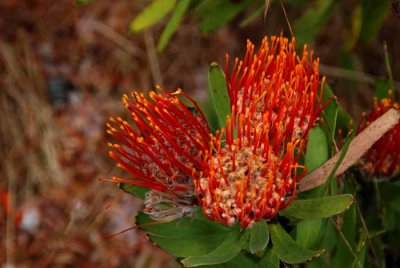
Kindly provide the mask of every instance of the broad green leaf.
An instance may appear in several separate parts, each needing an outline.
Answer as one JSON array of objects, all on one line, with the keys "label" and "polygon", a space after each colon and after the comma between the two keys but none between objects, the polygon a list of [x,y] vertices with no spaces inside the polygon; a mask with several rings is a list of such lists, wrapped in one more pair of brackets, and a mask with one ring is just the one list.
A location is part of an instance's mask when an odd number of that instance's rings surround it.
[{"label": "broad green leaf", "polygon": [[321,232],[324,226],[324,223],[322,219],[317,219],[311,220],[303,220],[299,222],[296,226],[296,240],[298,244],[305,248],[314,248],[318,240],[321,236]]},{"label": "broad green leaf", "polygon": [[329,156],[328,141],[325,133],[319,125],[310,130],[308,137],[307,148],[305,156],[305,165],[307,168],[307,172],[310,173],[321,165],[328,160]]},{"label": "broad green leaf", "polygon": [[157,51],[159,52],[163,51],[166,46],[168,43],[171,37],[175,32],[180,23],[181,20],[183,16],[187,10],[190,4],[191,0],[180,0],[177,4],[175,9],[169,21],[165,27],[163,31],[157,46]]},{"label": "broad green leaf", "polygon": [[278,224],[270,224],[269,226],[270,228],[271,238],[273,246],[272,250],[282,261],[291,264],[302,263],[307,261],[322,254],[323,250],[316,251],[312,251],[304,248],[294,241],[290,235],[286,233],[286,231]]},{"label": "broad green leaf", "polygon": [[364,262],[365,264],[365,259],[368,246],[366,235],[364,232],[362,232],[355,252],[356,253],[356,257],[353,261],[352,265],[351,266],[352,268],[359,267],[357,266],[365,267]]},{"label": "broad green leaf", "polygon": [[242,251],[236,257],[229,261],[225,263],[213,265],[208,265],[203,267],[208,268],[240,268],[244,267],[249,268],[258,268],[258,264],[257,262],[258,260],[249,255]]},{"label": "broad green leaf", "polygon": [[233,232],[228,234],[221,244],[212,251],[204,255],[200,256],[193,256],[186,258],[181,261],[186,267],[194,267],[204,265],[210,265],[224,263],[229,261],[236,257],[240,252],[242,248],[242,243],[239,239],[238,233]]},{"label": "broad green leaf", "polygon": [[341,213],[347,209],[353,202],[353,196],[348,194],[342,194],[344,195],[328,196],[312,199],[299,200],[295,200],[285,209],[281,212],[283,216],[290,217],[301,219],[318,219],[330,217],[337,214]]},{"label": "broad green leaf", "polygon": [[260,221],[255,223],[254,223],[252,227],[251,228],[250,241],[249,248],[251,253],[253,254],[258,253],[262,251],[267,247],[269,240],[269,232],[268,227],[266,221]]},{"label": "broad green leaf", "polygon": [[336,1],[332,0],[318,0],[314,1],[314,5],[302,15],[299,19],[294,22],[294,28],[297,44],[301,46],[306,43],[311,43],[324,25],[329,19],[333,12],[335,5]]},{"label": "broad green leaf", "polygon": [[379,99],[377,100],[381,100],[385,98],[388,98],[389,96],[390,83],[388,80],[384,79],[380,79],[376,81],[375,86],[375,91],[374,95]]},{"label": "broad green leaf", "polygon": [[323,101],[324,103],[330,100],[330,101],[326,108],[324,109],[323,114],[324,118],[326,122],[326,127],[328,128],[327,132],[328,134],[329,142],[334,141],[335,136],[336,132],[336,128],[337,120],[339,112],[339,106],[331,89],[327,83],[324,84],[323,93]]},{"label": "broad green leaf", "polygon": [[[148,233],[149,239],[171,254],[179,257],[200,256],[212,251],[216,248],[228,237],[233,235],[237,237],[239,233],[239,228],[230,228],[220,224],[209,221],[199,214],[193,218],[187,217],[182,218],[175,221],[145,226],[146,225],[140,227]],[[142,225],[148,223],[153,223],[149,216],[143,213],[139,213],[137,217],[137,224]]]},{"label": "broad green leaf", "polygon": [[362,22],[360,34],[360,41],[364,43],[369,41],[375,36],[382,25],[389,11],[390,4],[390,0],[382,0],[378,1],[372,0],[361,0],[362,14]]},{"label": "broad green leaf", "polygon": [[144,199],[145,197],[146,192],[147,192],[150,190],[147,188],[137,186],[129,185],[131,184],[121,183],[119,186],[122,190],[132,195],[141,199]]},{"label": "broad green leaf", "polygon": [[217,116],[220,128],[225,127],[226,123],[226,116],[231,114],[230,102],[226,82],[225,75],[224,73],[217,63],[213,62],[215,63],[211,63],[208,74],[208,83],[209,95]]},{"label": "broad green leaf", "polygon": [[228,262],[221,264],[206,266],[204,267],[209,268],[280,268],[280,260],[270,249],[265,252],[261,258],[258,257],[249,253],[246,253],[243,251],[234,258]]},{"label": "broad green leaf", "polygon": [[208,32],[219,28],[227,23],[244,10],[255,1],[251,0],[244,0],[239,2],[235,2],[230,0],[221,0],[217,1],[213,0],[205,0],[195,9],[195,14],[200,17],[201,21],[200,26],[201,31]]},{"label": "broad green leaf", "polygon": [[326,194],[328,193],[329,187],[330,185],[331,187],[332,181],[333,179],[337,170],[341,164],[349,148],[351,142],[354,137],[356,132],[354,131],[352,131],[347,137],[343,145],[339,154],[339,156],[335,164],[329,174],[324,186],[323,192]]},{"label": "broad green leaf", "polygon": [[271,250],[267,250],[264,255],[261,259],[257,266],[260,268],[279,268],[280,266],[280,261],[278,256]]},{"label": "broad green leaf", "polygon": [[[336,254],[334,255],[333,262],[333,267],[344,267],[355,261],[359,264],[356,267],[363,268],[359,263],[359,260],[354,257],[351,251],[355,252],[356,246],[356,240],[357,231],[356,233],[357,228],[356,221],[356,210],[353,204],[348,211],[344,214],[343,221],[343,226],[341,230],[343,235],[344,236],[338,235],[338,242]],[[349,245],[352,249],[350,251]]]},{"label": "broad green leaf", "polygon": [[153,0],[151,4],[145,8],[142,12],[138,14],[135,18],[130,24],[129,29],[134,32],[138,32],[143,30],[153,25],[158,22],[166,16],[175,6],[176,0]]}]

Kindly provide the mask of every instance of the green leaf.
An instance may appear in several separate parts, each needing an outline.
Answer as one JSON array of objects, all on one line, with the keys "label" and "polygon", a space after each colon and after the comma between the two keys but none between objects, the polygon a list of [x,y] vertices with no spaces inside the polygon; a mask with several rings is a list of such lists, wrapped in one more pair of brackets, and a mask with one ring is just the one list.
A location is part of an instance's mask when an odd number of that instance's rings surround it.
[{"label": "green leaf", "polygon": [[[325,102],[329,99],[332,99],[328,105],[323,112],[323,115],[326,122],[325,126],[329,129],[326,130],[328,137],[328,143],[332,142],[333,144],[335,141],[335,136],[336,132],[339,128],[343,130],[343,136],[347,133],[356,127],[356,124],[350,125],[350,121],[354,121],[350,115],[337,103],[336,98],[331,89],[327,83],[325,82],[323,92],[323,102]],[[333,152],[330,154],[334,154],[337,152]]]},{"label": "green leaf", "polygon": [[386,17],[389,12],[390,2],[389,0],[382,0],[378,1],[372,0],[361,0],[362,12],[362,22],[360,34],[360,41],[364,43],[369,41],[376,35],[378,31],[381,27]]},{"label": "green leaf", "polygon": [[280,262],[279,258],[272,250],[268,250],[264,255],[258,264],[258,267],[261,268],[279,268],[280,266]]},{"label": "green leaf", "polygon": [[380,79],[376,81],[375,86],[375,91],[374,95],[379,99],[377,100],[381,100],[385,98],[388,98],[389,96],[390,83],[389,80],[384,79]]},{"label": "green leaf", "polygon": [[163,31],[157,46],[157,51],[159,52],[163,51],[166,46],[168,43],[171,37],[175,32],[180,23],[180,21],[190,5],[191,0],[180,0],[177,4],[175,9],[169,21],[165,27]]},{"label": "green leaf", "polygon": [[324,25],[329,19],[333,12],[335,5],[337,1],[331,0],[318,0],[313,2],[316,3],[302,15],[299,19],[294,22],[294,26],[296,39],[298,45],[301,46],[306,43],[311,43]]},{"label": "green leaf", "polygon": [[307,172],[310,173],[321,165],[328,160],[329,156],[328,141],[325,133],[319,125],[310,130],[308,137],[307,148],[305,158],[305,165],[307,168]]},{"label": "green leaf", "polygon": [[272,250],[282,261],[291,264],[302,263],[320,255],[323,253],[323,250],[316,251],[312,251],[304,248],[294,241],[290,235],[286,233],[286,231],[278,224],[272,224],[268,226],[270,227],[271,238],[273,246]]},{"label": "green leaf", "polygon": [[314,248],[317,242],[321,235],[321,229],[323,229],[323,220],[319,219],[316,219],[312,220],[303,220],[299,222],[296,226],[296,240],[298,244],[306,248]]},{"label": "green leaf", "polygon": [[322,189],[325,194],[326,195],[328,191],[337,170],[341,164],[344,159],[345,155],[346,155],[349,148],[351,142],[354,137],[356,132],[354,131],[352,131],[346,138],[346,139],[342,147],[337,160],[329,174],[324,185],[324,188],[326,189]]},{"label": "green leaf", "polygon": [[251,253],[253,254],[258,253],[262,251],[267,247],[269,240],[269,232],[268,227],[266,221],[260,221],[255,223],[254,223],[252,227],[251,228],[250,241],[249,248]]},{"label": "green leaf", "polygon": [[283,216],[290,217],[301,219],[318,219],[330,217],[337,214],[341,213],[347,209],[353,202],[353,196],[348,194],[342,194],[344,195],[327,196],[319,198],[302,200],[295,200],[285,209],[281,212]]},{"label": "green leaf", "polygon": [[204,265],[210,265],[224,263],[229,261],[236,257],[240,252],[242,248],[242,242],[240,241],[237,233],[229,233],[228,235],[222,243],[212,251],[204,255],[200,256],[193,256],[186,258],[181,261],[186,267],[192,267]]},{"label": "green leaf", "polygon": [[384,42],[384,54],[385,64],[387,72],[389,83],[389,88],[393,90],[392,94],[393,100],[394,98],[395,90],[393,78],[393,74],[391,66],[390,56],[388,50],[386,42]]},{"label": "green leaf", "polygon": [[[149,239],[171,254],[178,257],[200,256],[212,251],[216,248],[229,236],[234,235],[238,235],[240,229],[236,228],[230,228],[220,224],[212,222],[206,219],[200,213],[193,218],[194,219],[188,217],[182,218],[175,221],[151,225],[140,227],[148,233]],[[149,216],[140,212],[136,219],[137,224],[141,225],[154,222]]]},{"label": "green leaf", "polygon": [[225,127],[226,123],[226,116],[231,114],[230,102],[227,88],[225,75],[224,73],[217,63],[213,62],[210,66],[208,74],[208,84],[209,94],[218,119],[220,129],[221,128]]},{"label": "green leaf", "polygon": [[[346,267],[350,263],[354,261],[358,262],[360,261],[354,258],[353,254],[356,248],[356,235],[357,235],[356,210],[354,205],[352,205],[349,210],[346,211],[343,218],[343,226],[341,230],[342,234],[339,236],[338,241],[337,250],[332,261],[333,263],[333,267]],[[360,264],[355,267],[362,267]]]},{"label": "green leaf", "polygon": [[227,23],[244,10],[255,1],[251,0],[245,0],[238,2],[234,2],[230,0],[221,0],[217,1],[213,0],[205,0],[195,9],[195,14],[200,17],[201,21],[200,26],[201,31],[207,32],[215,30],[219,28]]},{"label": "green leaf", "polygon": [[258,268],[257,263],[257,261],[251,256],[242,251],[236,257],[229,261],[225,263],[213,265],[211,265],[203,266],[206,268],[240,268],[244,267],[249,268]]},{"label": "green leaf", "polygon": [[129,29],[134,32],[138,32],[143,30],[153,25],[158,22],[166,16],[175,6],[176,0],[153,0],[153,2],[148,6],[140,13],[136,16],[134,20],[130,24]]},{"label": "green leaf", "polygon": [[139,186],[135,186],[125,183],[121,183],[119,186],[122,190],[132,195],[141,199],[144,199],[145,197],[146,192],[150,191],[149,190],[148,188],[140,187]]}]

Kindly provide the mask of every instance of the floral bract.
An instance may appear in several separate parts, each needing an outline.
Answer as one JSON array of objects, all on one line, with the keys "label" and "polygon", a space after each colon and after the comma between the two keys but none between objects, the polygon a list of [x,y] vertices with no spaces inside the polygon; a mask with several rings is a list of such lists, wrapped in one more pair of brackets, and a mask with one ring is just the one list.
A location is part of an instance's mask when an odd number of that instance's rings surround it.
[{"label": "floral bract", "polygon": [[[367,172],[371,176],[380,176],[391,177],[396,172],[400,171],[400,124],[398,124],[387,133],[372,146],[364,156],[360,164],[363,170]],[[375,97],[373,106],[368,116],[364,114],[360,123],[359,126],[358,132],[360,132],[368,126],[372,122],[389,110],[391,107],[399,111],[400,111],[400,103],[396,102],[389,95],[389,98],[385,98],[379,101]]]},{"label": "floral bract", "polygon": [[305,168],[298,163],[301,152],[303,151],[308,132],[317,120],[323,108],[318,65],[318,60],[313,60],[306,46],[300,59],[294,51],[295,42],[282,37],[272,37],[269,44],[267,37],[264,39],[258,52],[254,54],[254,45],[248,40],[246,54],[243,60],[236,59],[233,68],[229,73],[229,57],[227,56],[226,74],[232,114],[227,120],[225,131],[218,132],[212,139],[212,146],[205,156],[201,176],[195,179],[196,192],[205,215],[211,219],[229,225],[240,223],[242,227],[246,228],[256,221],[273,218],[279,211],[289,205],[295,196],[296,184],[304,174]]}]

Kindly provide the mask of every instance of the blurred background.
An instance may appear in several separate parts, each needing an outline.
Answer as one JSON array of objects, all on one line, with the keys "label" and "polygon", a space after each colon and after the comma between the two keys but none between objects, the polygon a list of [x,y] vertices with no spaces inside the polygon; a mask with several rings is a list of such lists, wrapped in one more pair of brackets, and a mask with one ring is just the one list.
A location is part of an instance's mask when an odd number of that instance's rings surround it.
[{"label": "blurred background", "polygon": [[[321,60],[321,70],[340,102],[357,121],[363,111],[367,111],[371,105],[374,92],[383,88],[399,89],[400,73],[400,1],[348,0],[293,0],[273,1],[251,0],[176,0],[118,0],[69,1],[65,0],[0,0],[0,263],[5,267],[175,267],[174,259],[150,243],[143,232],[130,231],[110,239],[107,237],[133,225],[136,211],[141,208],[141,202],[120,191],[116,185],[97,180],[115,175],[128,176],[117,169],[107,155],[107,137],[105,133],[105,124],[109,116],[127,115],[120,101],[121,94],[135,90],[147,92],[157,84],[170,91],[180,86],[200,102],[206,102],[206,74],[209,63],[216,61],[224,65],[225,52],[238,57],[244,55],[247,38],[259,45],[264,35],[284,35],[290,37],[293,30],[300,50],[306,42]],[[282,5],[284,6],[290,26],[289,28]],[[269,8],[264,19],[265,5]]]}]

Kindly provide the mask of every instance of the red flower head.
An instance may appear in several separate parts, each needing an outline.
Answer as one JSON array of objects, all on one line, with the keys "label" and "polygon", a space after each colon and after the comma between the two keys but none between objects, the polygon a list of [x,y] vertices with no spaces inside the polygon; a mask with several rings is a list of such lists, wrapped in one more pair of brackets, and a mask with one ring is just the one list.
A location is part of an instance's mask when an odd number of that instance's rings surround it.
[{"label": "red flower head", "polygon": [[[118,166],[123,168],[131,174],[132,178],[128,179],[113,177],[112,181],[135,185],[152,189],[147,194],[145,200],[146,207],[145,211],[155,219],[164,219],[173,218],[175,214],[181,216],[192,211],[191,208],[196,201],[192,178],[193,170],[198,170],[202,167],[201,152],[205,150],[209,143],[209,129],[205,118],[198,106],[192,99],[179,90],[174,93],[168,93],[160,90],[157,95],[154,91],[149,94],[151,100],[147,100],[144,95],[134,92],[131,99],[125,94],[122,99],[123,103],[129,111],[134,123],[132,125],[118,116],[116,120],[112,118],[107,126],[109,134],[120,143],[108,145],[113,149],[108,154],[118,162]],[[195,108],[188,108],[179,100],[178,96],[184,96]]]},{"label": "red flower head", "polygon": [[[395,127],[388,132],[373,145],[364,156],[360,163],[363,170],[367,172],[369,176],[381,176],[390,177],[400,170],[400,122]],[[372,110],[368,116],[364,114],[359,125],[358,132],[360,132],[368,126],[372,122],[389,110],[391,108],[398,110],[400,110],[400,103],[396,102],[390,97],[381,100],[380,102],[375,98]]]},{"label": "red flower head", "polygon": [[[289,43],[288,39],[281,37],[271,37],[270,44],[265,37],[258,52],[254,54],[254,45],[248,40],[246,54],[243,60],[236,59],[233,68],[229,73],[229,56],[227,56],[226,73],[232,116],[227,118],[226,128],[212,137],[211,148],[205,155],[202,172],[195,180],[195,190],[205,215],[209,218],[227,225],[238,223],[245,228],[262,219],[271,219],[283,208],[290,204],[295,195],[296,185],[305,172],[305,168],[297,164],[304,147],[308,132],[317,120],[322,108],[322,91],[318,93],[321,86],[317,59],[313,61],[311,53],[304,47],[303,55],[300,59],[294,51],[295,45],[294,39]],[[292,197],[287,200],[288,194]],[[298,174],[300,168],[303,172]]]}]

